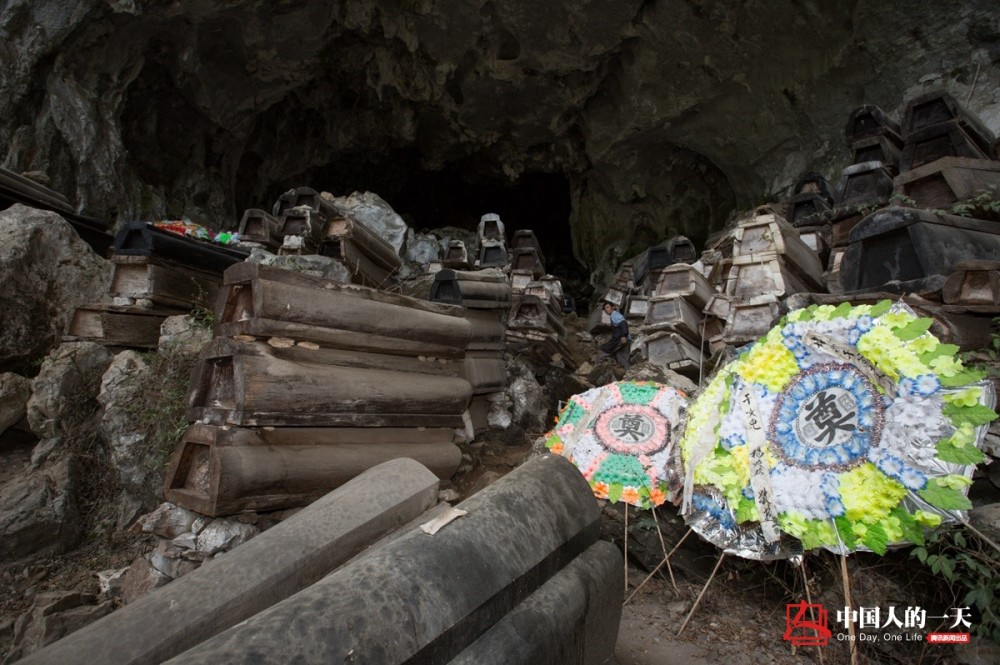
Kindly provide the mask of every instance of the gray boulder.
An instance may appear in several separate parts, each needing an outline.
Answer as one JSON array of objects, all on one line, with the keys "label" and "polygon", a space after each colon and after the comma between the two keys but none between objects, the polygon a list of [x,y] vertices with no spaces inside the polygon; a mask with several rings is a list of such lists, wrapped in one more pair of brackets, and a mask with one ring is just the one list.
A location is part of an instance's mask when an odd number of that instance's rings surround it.
[{"label": "gray boulder", "polygon": [[111,263],[95,253],[59,214],[18,205],[0,212],[0,367],[17,367],[45,355],[64,334],[76,307],[89,303],[100,302],[107,296],[111,275]]},{"label": "gray boulder", "polygon": [[53,438],[94,415],[97,405],[94,399],[97,395],[100,378],[110,363],[113,355],[104,347],[90,342],[71,342],[60,345],[46,357],[39,373],[32,382],[32,394],[27,404],[27,416],[32,432],[40,438]]},{"label": "gray boulder", "polygon": [[20,421],[26,415],[27,403],[31,395],[31,381],[23,376],[9,372],[0,374],[0,435],[10,427]]},{"label": "gray boulder", "polygon": [[178,354],[191,356],[196,355],[211,341],[213,335],[210,327],[198,321],[191,314],[167,317],[161,325],[160,336],[158,343],[158,353],[163,354]]},{"label": "gray boulder", "polygon": [[82,536],[76,497],[78,481],[77,465],[73,456],[47,467],[14,477],[0,487],[0,562],[14,561],[33,554],[59,554],[76,547]]},{"label": "gray boulder", "polygon": [[4,663],[12,663],[112,612],[112,603],[108,600],[100,602],[96,595],[70,591],[46,591],[38,594],[35,598],[32,608],[19,617],[14,629],[14,640],[11,650]]},{"label": "gray boulder", "polygon": [[376,194],[372,192],[354,192],[350,195],[345,197],[334,197],[324,191],[321,196],[332,202],[339,209],[350,214],[354,219],[363,224],[393,247],[397,254],[401,251],[406,240],[408,225],[392,208],[389,204]]}]

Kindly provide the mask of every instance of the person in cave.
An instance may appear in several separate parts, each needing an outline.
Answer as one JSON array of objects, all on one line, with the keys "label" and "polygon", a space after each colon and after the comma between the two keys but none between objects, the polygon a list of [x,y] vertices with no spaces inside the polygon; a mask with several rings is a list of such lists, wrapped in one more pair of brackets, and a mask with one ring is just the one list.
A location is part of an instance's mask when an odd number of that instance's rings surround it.
[{"label": "person in cave", "polygon": [[612,328],[609,340],[600,346],[600,359],[613,356],[619,365],[626,371],[630,368],[630,358],[631,336],[626,318],[617,309],[612,302],[606,301],[603,305],[604,312],[609,315]]}]

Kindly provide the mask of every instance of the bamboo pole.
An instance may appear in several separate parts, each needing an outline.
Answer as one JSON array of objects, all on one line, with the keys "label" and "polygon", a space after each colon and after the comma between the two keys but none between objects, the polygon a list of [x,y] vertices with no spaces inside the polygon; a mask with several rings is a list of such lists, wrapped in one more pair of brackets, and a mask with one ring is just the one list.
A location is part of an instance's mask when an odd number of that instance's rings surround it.
[{"label": "bamboo pole", "polygon": [[726,555],[725,551],[721,552],[718,560],[710,576],[698,596],[695,602],[682,625],[675,636],[680,636],[699,605],[701,600],[715,576],[717,571]]}]

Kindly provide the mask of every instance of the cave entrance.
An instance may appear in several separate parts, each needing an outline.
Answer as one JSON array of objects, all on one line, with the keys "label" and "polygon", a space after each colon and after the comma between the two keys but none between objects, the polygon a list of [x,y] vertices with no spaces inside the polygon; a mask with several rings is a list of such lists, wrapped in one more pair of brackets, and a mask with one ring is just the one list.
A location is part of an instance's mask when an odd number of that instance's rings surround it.
[{"label": "cave entrance", "polygon": [[525,229],[533,230],[545,255],[547,272],[567,281],[587,283],[588,271],[573,256],[569,221],[571,206],[569,178],[561,173],[527,172],[512,180],[500,172],[495,162],[473,158],[451,163],[438,170],[429,170],[420,166],[418,154],[410,149],[384,154],[374,159],[371,153],[342,156],[327,165],[289,179],[268,198],[273,199],[290,187],[306,185],[341,197],[355,191],[371,191],[383,198],[414,230],[423,231],[449,226],[475,231],[483,213],[497,213],[503,222],[509,239],[515,230]]}]

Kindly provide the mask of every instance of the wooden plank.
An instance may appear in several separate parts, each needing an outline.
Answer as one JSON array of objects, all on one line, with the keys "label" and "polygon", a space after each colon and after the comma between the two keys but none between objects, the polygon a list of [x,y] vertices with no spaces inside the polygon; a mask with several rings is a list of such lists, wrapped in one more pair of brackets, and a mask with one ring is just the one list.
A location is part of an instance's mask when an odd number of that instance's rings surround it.
[{"label": "wooden plank", "polygon": [[342,242],[349,240],[375,265],[390,274],[394,273],[402,265],[402,261],[398,254],[391,244],[377,235],[368,227],[348,214],[341,214],[335,217],[331,217],[326,228],[326,240],[338,240]]},{"label": "wooden plank", "polygon": [[111,346],[118,346],[138,348],[157,348],[160,335],[160,326],[167,317],[177,312],[142,308],[95,305],[76,308],[67,330],[68,335],[84,341],[91,341]]},{"label": "wooden plank", "polygon": [[372,442],[361,444],[345,443],[322,445],[244,446],[217,446],[194,442],[184,439],[175,455],[165,487],[165,498],[181,506],[209,516],[229,515],[244,511],[270,511],[305,506],[371,468],[389,460],[407,458],[422,464],[439,478],[448,479],[453,475],[461,461],[462,451],[452,443],[420,443]]},{"label": "wooden plank", "polygon": [[385,288],[391,285],[394,270],[387,269],[379,265],[360,249],[351,238],[328,238],[321,245],[320,254],[342,261],[347,267],[352,276],[353,283],[375,288]]},{"label": "wooden plank", "polygon": [[396,302],[355,297],[359,292],[344,289],[326,288],[320,289],[262,279],[255,279],[245,283],[229,287],[225,304],[217,316],[221,325],[251,319],[267,319],[321,328],[404,339],[411,342],[422,342],[438,348],[447,348],[446,357],[460,356],[470,338],[471,325],[461,317],[447,315],[409,306],[415,299],[398,296]]},{"label": "wooden plank", "polygon": [[987,146],[980,146],[975,139],[968,134],[963,126],[954,120],[940,124],[926,127],[907,136],[901,159],[900,172],[904,173],[930,163],[941,158],[951,156],[971,158],[979,160],[992,158]]}]

